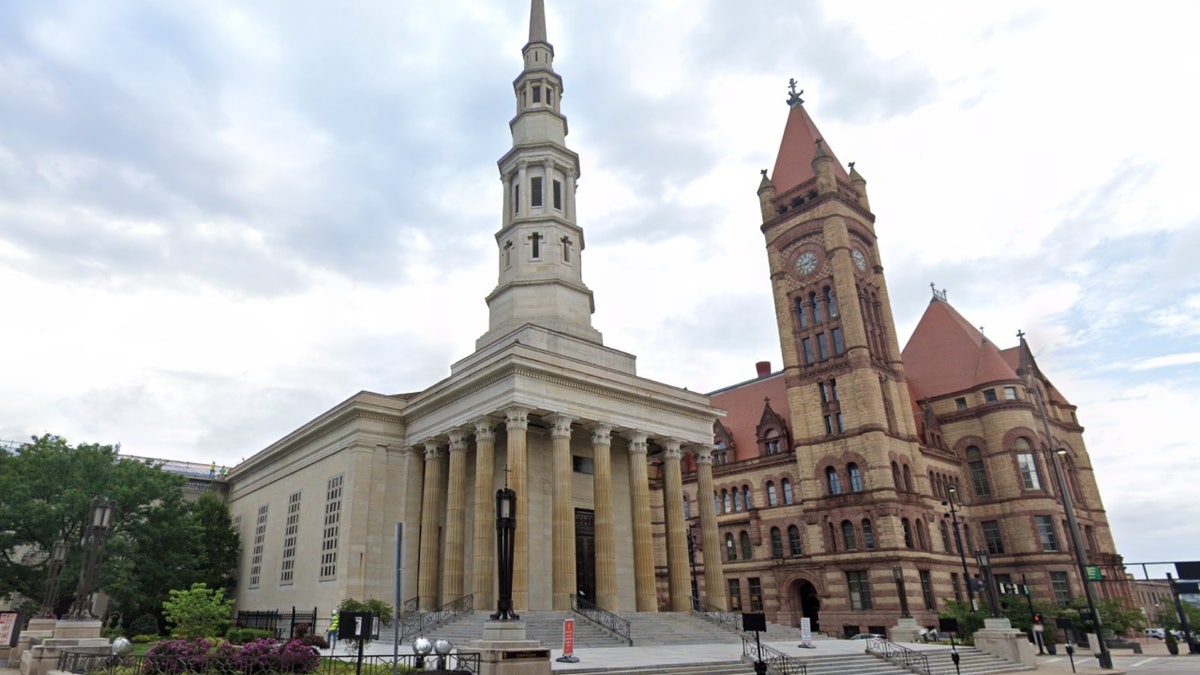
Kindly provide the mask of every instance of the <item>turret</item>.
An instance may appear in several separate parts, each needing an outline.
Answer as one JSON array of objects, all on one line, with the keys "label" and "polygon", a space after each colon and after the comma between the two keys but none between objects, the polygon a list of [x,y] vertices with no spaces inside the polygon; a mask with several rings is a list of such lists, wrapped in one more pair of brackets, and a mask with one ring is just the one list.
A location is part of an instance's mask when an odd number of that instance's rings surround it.
[{"label": "turret", "polygon": [[848,164],[850,170],[849,175],[851,184],[859,196],[859,204],[865,211],[870,211],[869,201],[866,189],[866,180],[857,171],[855,167],[855,161]]},{"label": "turret", "polygon": [[815,150],[811,165],[816,177],[816,185],[818,194],[823,195],[836,192],[836,181],[834,173],[835,160],[825,149],[823,139],[819,138],[815,142]]},{"label": "turret", "polygon": [[775,209],[773,203],[776,193],[773,183],[769,180],[766,169],[761,169],[762,178],[757,193],[760,200],[760,206],[764,224],[775,216]]}]

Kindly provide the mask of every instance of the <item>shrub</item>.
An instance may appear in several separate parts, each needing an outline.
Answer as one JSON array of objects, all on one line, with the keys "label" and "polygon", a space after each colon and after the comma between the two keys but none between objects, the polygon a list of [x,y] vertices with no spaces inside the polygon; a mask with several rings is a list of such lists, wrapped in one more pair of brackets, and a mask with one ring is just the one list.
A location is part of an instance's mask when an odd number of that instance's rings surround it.
[{"label": "shrub", "polygon": [[226,640],[239,645],[256,640],[263,639],[274,639],[274,631],[262,629],[249,628],[231,627],[226,631],[225,636]]},{"label": "shrub", "polygon": [[142,634],[137,634],[129,638],[132,643],[137,644],[145,644],[157,641],[160,637],[158,635]]},{"label": "shrub", "polygon": [[327,649],[329,645],[325,637],[318,634],[309,633],[297,638],[299,641],[308,646],[319,649]]},{"label": "shrub", "polygon": [[157,618],[154,614],[148,613],[139,616],[132,620],[128,627],[128,633],[134,635],[149,635],[156,636],[161,635],[159,624]]},{"label": "shrub", "polygon": [[224,599],[224,589],[209,589],[205,583],[194,583],[189,590],[173,590],[169,591],[170,599],[163,603],[164,616],[166,620],[174,625],[172,636],[177,638],[190,639],[209,637],[223,634],[229,622],[233,604],[233,599]]},{"label": "shrub", "polygon": [[176,675],[180,673],[198,673],[205,670],[208,660],[207,655],[213,644],[204,638],[191,640],[167,640],[159,643],[146,652],[143,672],[158,675]]}]

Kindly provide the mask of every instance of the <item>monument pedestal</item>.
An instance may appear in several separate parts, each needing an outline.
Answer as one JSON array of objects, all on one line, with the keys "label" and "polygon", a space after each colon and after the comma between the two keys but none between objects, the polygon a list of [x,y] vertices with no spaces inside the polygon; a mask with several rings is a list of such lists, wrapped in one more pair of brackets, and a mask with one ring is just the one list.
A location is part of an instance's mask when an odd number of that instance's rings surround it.
[{"label": "monument pedestal", "polygon": [[911,617],[906,618],[902,617],[898,621],[897,625],[891,628],[890,635],[891,642],[905,642],[912,643],[919,642],[921,628],[917,623],[916,619]]},{"label": "monument pedestal", "polygon": [[550,650],[541,646],[540,642],[526,639],[525,624],[519,621],[489,621],[484,624],[483,639],[472,641],[464,648],[460,648],[460,652],[480,653],[480,675],[551,675]]},{"label": "monument pedestal", "polygon": [[985,628],[974,633],[974,642],[976,647],[990,654],[1009,661],[1036,668],[1036,661],[1032,645],[1024,632],[1012,628],[1009,619],[1001,618],[985,618]]}]

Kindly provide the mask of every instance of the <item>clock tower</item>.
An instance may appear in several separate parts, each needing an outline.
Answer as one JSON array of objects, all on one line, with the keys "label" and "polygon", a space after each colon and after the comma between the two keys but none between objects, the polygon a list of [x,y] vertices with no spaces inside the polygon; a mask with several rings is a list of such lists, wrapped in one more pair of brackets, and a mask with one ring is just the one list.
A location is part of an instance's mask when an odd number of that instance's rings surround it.
[{"label": "clock tower", "polygon": [[923,474],[912,407],[904,375],[865,180],[854,168],[844,169],[808,114],[793,79],[788,102],[790,110],[774,168],[769,177],[765,169],[758,189],[785,375],[804,501],[823,510],[838,504],[822,501],[843,492],[872,492],[874,500],[896,498],[896,493],[920,491],[915,483]]}]

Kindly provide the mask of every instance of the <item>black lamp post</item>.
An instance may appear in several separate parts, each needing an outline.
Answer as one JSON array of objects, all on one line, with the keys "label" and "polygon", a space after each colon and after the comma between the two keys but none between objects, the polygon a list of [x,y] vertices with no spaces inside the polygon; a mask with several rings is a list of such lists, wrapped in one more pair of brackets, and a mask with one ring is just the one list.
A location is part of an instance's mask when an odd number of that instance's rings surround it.
[{"label": "black lamp post", "polygon": [[69,545],[65,540],[58,540],[53,545],[50,560],[46,593],[40,614],[41,618],[54,618],[57,592],[60,576],[68,555]]},{"label": "black lamp post", "polygon": [[892,568],[893,577],[896,583],[901,606],[901,618],[911,618],[908,604],[902,566],[897,565]]},{"label": "black lamp post", "polygon": [[496,612],[489,617],[494,620],[516,620],[520,618],[514,611],[512,604],[512,592],[514,568],[514,553],[517,499],[515,491],[507,486],[496,491],[497,558],[499,575],[499,593]]},{"label": "black lamp post", "polygon": [[972,611],[977,610],[969,571],[966,560],[964,548],[960,532],[955,501],[957,491],[955,485],[949,485],[948,490],[948,499],[941,504],[949,507],[955,544],[960,557],[963,573],[963,580],[966,586],[968,600]]},{"label": "black lamp post", "polygon": [[79,584],[74,602],[69,613],[71,619],[91,619],[91,595],[96,585],[104,553],[104,545],[107,538],[112,517],[116,514],[117,502],[101,495],[93,499],[91,505],[91,517],[82,540],[83,554]]},{"label": "black lamp post", "polygon": [[979,566],[983,573],[984,579],[987,589],[987,596],[990,608],[990,613],[993,618],[999,618],[1001,614],[996,594],[996,590],[991,571],[989,553],[985,550],[980,550],[976,552],[976,558]]}]

